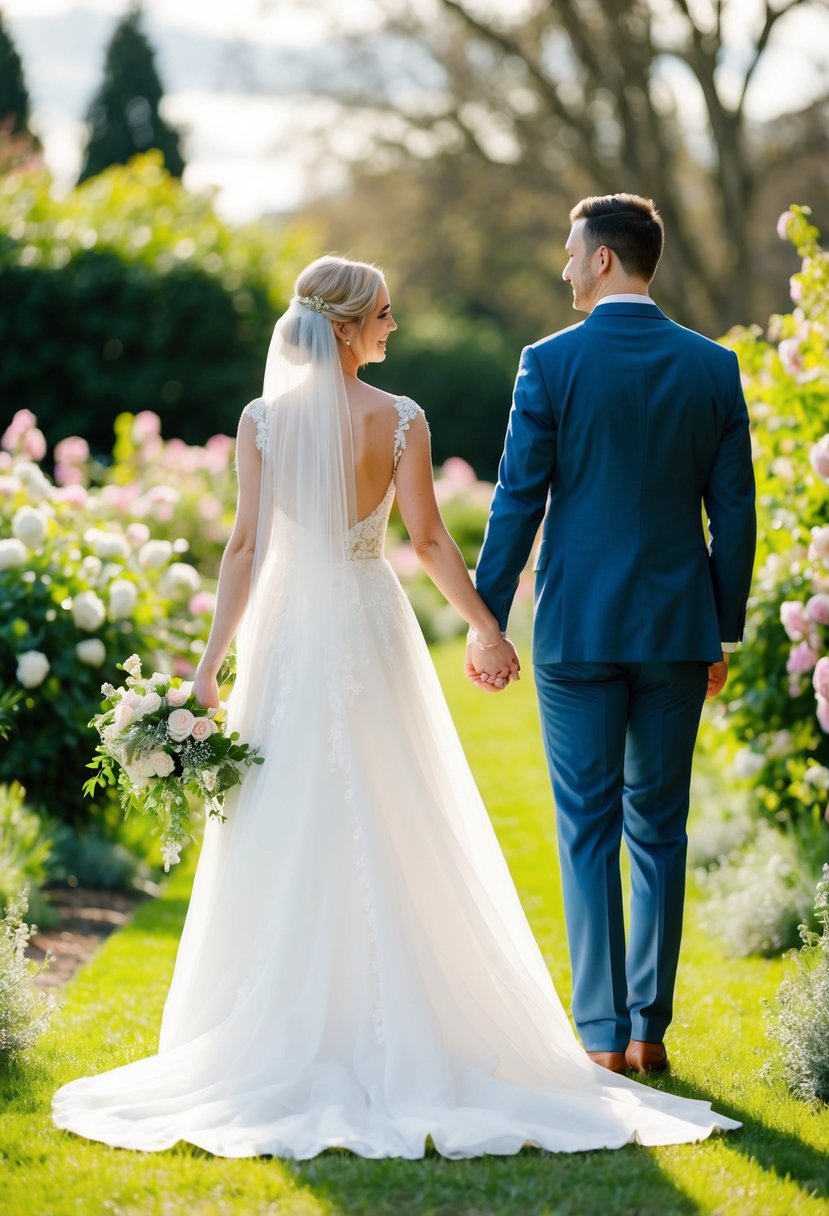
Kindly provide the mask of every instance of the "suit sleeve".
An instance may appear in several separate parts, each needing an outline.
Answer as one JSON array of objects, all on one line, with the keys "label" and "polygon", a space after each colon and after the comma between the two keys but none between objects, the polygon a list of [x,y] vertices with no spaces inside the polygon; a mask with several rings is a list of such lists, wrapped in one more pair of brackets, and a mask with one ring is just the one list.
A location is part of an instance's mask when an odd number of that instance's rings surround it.
[{"label": "suit sleeve", "polygon": [[529,346],[522,353],[516,380],[503,454],[499,466],[498,477],[476,573],[476,587],[504,630],[521,573],[525,566],[546,507],[547,497],[556,459],[556,427],[551,402],[542,378],[536,352]]},{"label": "suit sleeve", "polygon": [[731,640],[742,640],[748,598],[752,575],[756,542],[755,486],[750,440],[748,412],[739,377],[739,368],[735,357],[733,405],[705,486],[704,501],[708,517],[710,540],[710,565],[721,638]]}]

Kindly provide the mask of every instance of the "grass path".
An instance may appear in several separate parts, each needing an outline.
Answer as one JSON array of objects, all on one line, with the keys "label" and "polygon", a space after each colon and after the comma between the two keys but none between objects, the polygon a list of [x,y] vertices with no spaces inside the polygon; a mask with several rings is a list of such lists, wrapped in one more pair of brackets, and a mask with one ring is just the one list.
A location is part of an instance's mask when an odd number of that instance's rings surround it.
[{"label": "grass path", "polygon": [[[155,1155],[112,1149],[57,1131],[48,1117],[50,1093],[68,1079],[106,1069],[153,1052],[191,882],[194,855],[170,879],[161,898],[140,908],[133,922],[110,938],[64,991],[63,1006],[28,1063],[0,1077],[0,1215],[5,1216],[134,1216],[271,1216],[553,1216],[664,1216],[697,1212],[747,1216],[829,1213],[829,1111],[811,1111],[759,1077],[767,1048],[762,1025],[762,999],[774,996],[784,963],[729,959],[699,929],[691,897],[677,997],[678,1016],[668,1038],[674,1065],[672,1078],[656,1082],[675,1092],[710,1099],[718,1109],[745,1122],[744,1131],[695,1145],[557,1156],[527,1150],[518,1157],[449,1162],[433,1155],[420,1162],[367,1162],[334,1150],[308,1163],[285,1163],[270,1159],[220,1160],[186,1145]],[[534,929],[563,1000],[569,1000],[569,980],[549,793],[530,678],[501,697],[487,697],[462,681],[458,645],[439,649],[435,657],[466,747]]]}]

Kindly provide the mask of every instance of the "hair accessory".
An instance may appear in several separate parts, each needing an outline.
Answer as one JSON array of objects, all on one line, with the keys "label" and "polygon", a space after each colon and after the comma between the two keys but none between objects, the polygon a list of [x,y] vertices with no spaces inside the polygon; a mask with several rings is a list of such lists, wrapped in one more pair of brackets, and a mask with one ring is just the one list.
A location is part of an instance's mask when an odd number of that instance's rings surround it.
[{"label": "hair accessory", "polygon": [[326,301],[320,296],[315,295],[311,296],[296,296],[294,300],[311,310],[320,313],[327,307]]}]

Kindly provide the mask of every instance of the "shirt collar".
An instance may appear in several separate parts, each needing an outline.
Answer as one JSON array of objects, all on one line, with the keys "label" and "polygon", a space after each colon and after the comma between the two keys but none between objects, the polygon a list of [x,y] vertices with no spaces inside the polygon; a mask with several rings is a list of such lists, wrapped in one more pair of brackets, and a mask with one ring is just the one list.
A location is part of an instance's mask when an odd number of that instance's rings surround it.
[{"label": "shirt collar", "polygon": [[594,309],[599,307],[604,304],[628,303],[645,304],[654,304],[653,299],[648,295],[636,293],[619,293],[605,296],[594,305]]}]

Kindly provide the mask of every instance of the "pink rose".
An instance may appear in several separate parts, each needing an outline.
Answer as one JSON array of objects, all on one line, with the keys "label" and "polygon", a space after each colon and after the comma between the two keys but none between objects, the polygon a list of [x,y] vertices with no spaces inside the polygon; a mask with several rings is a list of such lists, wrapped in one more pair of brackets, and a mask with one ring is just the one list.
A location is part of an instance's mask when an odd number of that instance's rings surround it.
[{"label": "pink rose", "polygon": [[818,721],[823,731],[829,734],[829,700],[822,696],[818,696],[816,713]]},{"label": "pink rose", "polygon": [[799,641],[808,633],[811,627],[811,623],[807,615],[803,604],[798,601],[786,601],[781,604],[780,611],[780,619],[789,638],[793,641]]},{"label": "pink rose", "polygon": [[814,668],[819,656],[806,642],[801,642],[792,648],[787,663],[788,672],[794,674],[806,674]]},{"label": "pink rose", "polygon": [[794,213],[790,210],[786,210],[778,218],[776,226],[777,235],[782,240],[788,239],[788,231],[790,222],[794,217]]},{"label": "pink rose", "polygon": [[167,691],[166,698],[169,705],[176,708],[183,706],[189,697],[191,689],[189,685],[183,685],[176,687],[172,687]]},{"label": "pink rose", "polygon": [[822,625],[829,625],[829,594],[825,593],[818,593],[809,598],[806,604],[806,611],[809,617],[816,623]]},{"label": "pink rose", "polygon": [[824,656],[817,661],[812,679],[813,687],[817,695],[829,701],[829,657]]},{"label": "pink rose", "polygon": [[815,472],[825,481],[829,482],[829,434],[823,436],[819,442],[812,447],[810,454],[810,461]]},{"label": "pink rose", "polygon": [[204,741],[216,732],[217,728],[213,721],[209,718],[205,716],[199,716],[194,721],[191,732],[191,737],[196,741]]},{"label": "pink rose", "polygon": [[829,564],[829,527],[813,527],[811,531],[811,542],[808,553],[809,560],[813,561],[818,560]]},{"label": "pink rose", "polygon": [[170,715],[167,721],[167,729],[170,736],[175,742],[181,742],[189,737],[196,720],[194,715],[188,710],[183,708],[176,708]]},{"label": "pink rose", "polygon": [[132,708],[122,700],[117,707],[115,711],[114,724],[117,731],[121,731],[132,722],[134,716]]},{"label": "pink rose", "polygon": [[796,376],[803,369],[803,363],[799,339],[792,337],[779,342],[778,353],[784,369],[790,376]]}]

